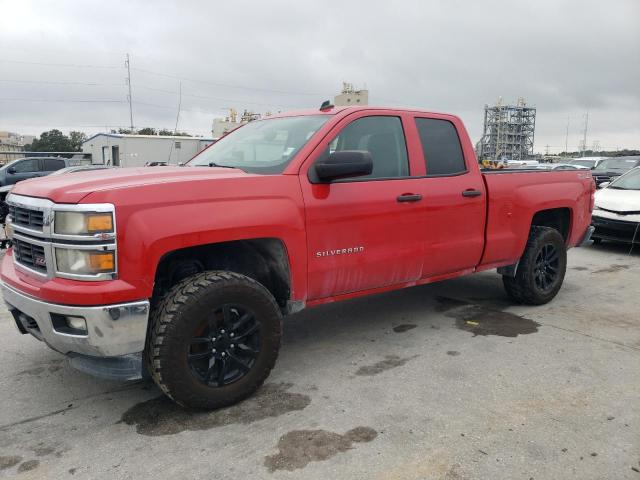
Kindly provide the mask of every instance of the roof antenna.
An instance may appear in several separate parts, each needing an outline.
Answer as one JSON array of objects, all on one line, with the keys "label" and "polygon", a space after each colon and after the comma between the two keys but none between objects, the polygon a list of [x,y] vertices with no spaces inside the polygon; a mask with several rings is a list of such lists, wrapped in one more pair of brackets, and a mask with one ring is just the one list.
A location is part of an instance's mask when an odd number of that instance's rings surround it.
[{"label": "roof antenna", "polygon": [[335,107],[333,105],[330,100],[326,100],[321,104],[320,111],[329,110]]}]

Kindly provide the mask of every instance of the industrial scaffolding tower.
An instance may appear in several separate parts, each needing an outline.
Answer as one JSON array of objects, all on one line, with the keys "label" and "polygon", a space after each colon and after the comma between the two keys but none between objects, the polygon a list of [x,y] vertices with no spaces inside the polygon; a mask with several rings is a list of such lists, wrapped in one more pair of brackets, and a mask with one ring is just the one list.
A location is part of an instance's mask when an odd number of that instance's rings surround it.
[{"label": "industrial scaffolding tower", "polygon": [[501,97],[495,106],[485,105],[484,116],[484,128],[483,135],[478,147],[478,156],[480,160],[491,160],[495,161],[510,160],[523,160],[532,156],[533,152],[535,126],[536,108],[527,106],[524,98],[518,98],[517,105],[503,105]]}]

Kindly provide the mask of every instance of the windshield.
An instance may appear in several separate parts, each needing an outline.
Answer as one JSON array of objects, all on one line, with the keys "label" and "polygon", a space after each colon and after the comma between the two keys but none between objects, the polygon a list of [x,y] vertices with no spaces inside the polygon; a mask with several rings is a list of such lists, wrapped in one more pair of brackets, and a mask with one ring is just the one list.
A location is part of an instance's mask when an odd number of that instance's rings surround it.
[{"label": "windshield", "polygon": [[586,167],[593,168],[596,162],[593,160],[574,160],[570,162],[572,163],[570,164],[584,166]]},{"label": "windshield", "polygon": [[246,172],[270,174],[281,173],[297,153],[311,137],[330,117],[329,115],[311,115],[304,116],[276,118],[253,121],[228,134],[210,147],[194,157],[187,165],[192,166],[217,166],[238,168]]},{"label": "windshield", "polygon": [[636,166],[638,162],[638,158],[611,158],[613,159],[608,159],[601,162],[595,168],[595,170],[628,170]]},{"label": "windshield", "polygon": [[640,168],[637,168],[620,177],[613,181],[608,188],[626,190],[640,190]]}]

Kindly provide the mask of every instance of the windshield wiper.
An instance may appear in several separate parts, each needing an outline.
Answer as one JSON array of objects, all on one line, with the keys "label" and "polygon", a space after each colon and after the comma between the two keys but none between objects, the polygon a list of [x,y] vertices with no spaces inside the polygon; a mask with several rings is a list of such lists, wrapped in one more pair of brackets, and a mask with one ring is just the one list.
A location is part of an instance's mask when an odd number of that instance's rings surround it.
[{"label": "windshield wiper", "polygon": [[238,169],[242,171],[245,171],[240,168],[236,166],[218,164],[214,162],[209,162],[208,165],[210,167],[228,168],[233,169]]}]

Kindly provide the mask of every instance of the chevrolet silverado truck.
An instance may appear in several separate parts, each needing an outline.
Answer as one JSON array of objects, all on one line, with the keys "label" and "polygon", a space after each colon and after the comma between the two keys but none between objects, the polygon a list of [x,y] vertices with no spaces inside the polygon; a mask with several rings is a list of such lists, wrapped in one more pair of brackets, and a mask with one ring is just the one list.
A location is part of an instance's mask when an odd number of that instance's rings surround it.
[{"label": "chevrolet silverado truck", "polygon": [[283,114],[243,125],[194,157],[186,166],[157,169],[125,168],[24,181],[15,186],[8,198],[10,212],[7,225],[13,244],[2,261],[0,276],[4,298],[20,332],[33,335],[64,355],[80,370],[112,378],[134,379],[147,372],[171,400],[191,408],[219,408],[251,395],[269,375],[279,351],[283,316],[326,303],[449,279],[489,269],[498,269],[508,295],[517,303],[544,304],[554,298],[563,283],[568,249],[589,239],[595,187],[590,171],[543,171],[511,170],[481,171],[464,125],[457,116],[408,109],[324,106],[318,110]]}]

